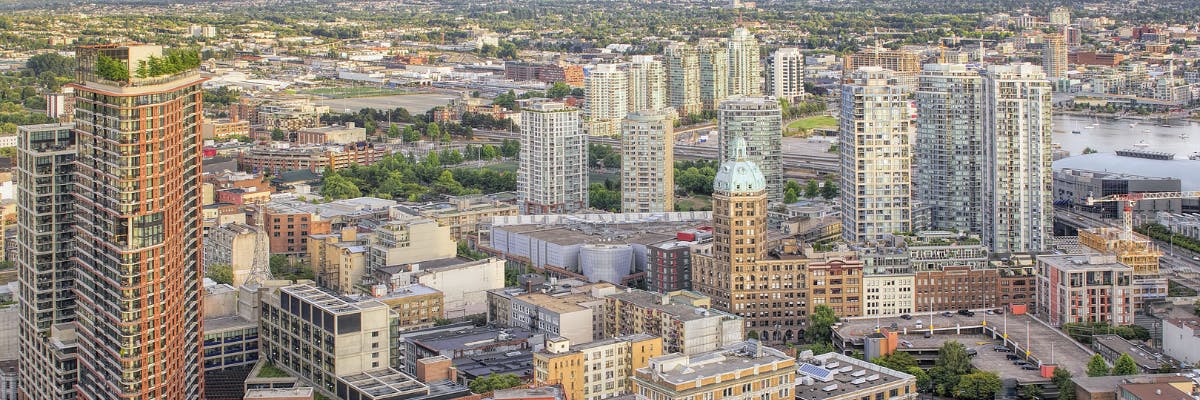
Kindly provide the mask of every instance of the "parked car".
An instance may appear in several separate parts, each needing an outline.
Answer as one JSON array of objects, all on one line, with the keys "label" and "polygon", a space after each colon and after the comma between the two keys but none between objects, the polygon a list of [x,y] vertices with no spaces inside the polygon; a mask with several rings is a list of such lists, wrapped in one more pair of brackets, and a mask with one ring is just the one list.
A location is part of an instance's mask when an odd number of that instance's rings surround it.
[{"label": "parked car", "polygon": [[969,357],[972,357],[978,355],[978,351],[975,349],[967,349],[967,351],[966,351]]},{"label": "parked car", "polygon": [[1004,314],[1004,312],[1003,308],[1001,308],[994,310],[994,312],[997,316],[998,315]]},{"label": "parked car", "polygon": [[900,317],[901,319],[908,320],[912,319],[912,316],[908,314],[904,314],[900,315]]},{"label": "parked car", "polygon": [[1023,360],[1017,360],[1013,361],[1013,364],[1019,366],[1027,365],[1029,364],[1027,361]]},{"label": "parked car", "polygon": [[1019,355],[1013,354],[1006,354],[1006,358],[1009,360],[1017,360],[1021,358]]},{"label": "parked car", "polygon": [[933,335],[932,332],[926,331],[924,335],[925,338],[932,338]]},{"label": "parked car", "polygon": [[914,324],[914,328],[916,329],[920,329],[924,328],[923,322],[920,320],[919,320]]},{"label": "parked car", "polygon": [[952,317],[954,314],[949,311],[946,311],[942,313],[943,318],[944,317]]},{"label": "parked car", "polygon": [[1031,364],[1027,364],[1020,367],[1024,370],[1038,370],[1039,368],[1040,367]]},{"label": "parked car", "polygon": [[993,310],[987,310],[986,313],[988,315],[993,315],[995,314]]}]

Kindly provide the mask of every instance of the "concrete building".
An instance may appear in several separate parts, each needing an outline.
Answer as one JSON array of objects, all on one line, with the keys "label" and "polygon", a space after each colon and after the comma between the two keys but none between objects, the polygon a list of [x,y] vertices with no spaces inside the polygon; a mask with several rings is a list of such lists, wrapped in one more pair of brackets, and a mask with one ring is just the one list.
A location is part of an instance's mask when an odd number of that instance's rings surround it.
[{"label": "concrete building", "polygon": [[457,244],[451,236],[449,227],[440,225],[433,220],[424,218],[408,218],[410,219],[392,220],[381,224],[374,229],[368,241],[366,266],[369,271],[376,271],[386,267],[443,259],[451,259],[457,256]]},{"label": "concrete building", "polygon": [[[1074,390],[1077,400],[1102,400],[1135,399],[1139,397],[1126,397],[1126,393],[1121,393],[1123,387],[1129,387],[1147,385],[1152,390],[1156,388],[1162,392],[1162,396],[1156,395],[1150,399],[1180,399],[1190,397],[1175,392],[1189,393],[1195,385],[1192,378],[1174,373],[1168,374],[1145,374],[1114,376],[1086,377],[1076,377],[1072,378],[1073,386],[1067,390]],[[1169,388],[1163,392],[1163,388]]]},{"label": "concrete building", "polygon": [[[1182,192],[1181,180],[1177,177],[1155,177],[1116,172],[1067,168],[1061,168],[1053,170],[1053,203],[1069,205],[1077,211],[1097,214],[1099,218],[1114,220],[1122,218],[1122,209],[1128,204],[1121,202],[1105,202],[1087,205],[1085,200],[1089,196],[1099,198],[1115,194],[1166,192]],[[1154,217],[1156,213],[1165,211],[1177,213],[1181,212],[1184,199],[1139,200],[1133,207],[1135,219],[1147,220]]]},{"label": "concrete building", "polygon": [[359,238],[356,227],[346,227],[334,234],[311,234],[307,243],[308,248],[307,257],[316,279],[317,285],[341,294],[352,294],[367,290],[366,282],[368,250],[364,238]]},{"label": "concrete building", "polygon": [[256,389],[252,389],[246,390],[243,400],[309,400],[313,399],[314,391],[312,387],[302,387],[300,388]]},{"label": "concrete building", "polygon": [[1071,21],[1070,9],[1066,7],[1055,7],[1050,13],[1047,20],[1048,23],[1053,26],[1063,26],[1070,25]]},{"label": "concrete building", "polygon": [[204,246],[204,266],[206,270],[216,265],[229,265],[232,272],[232,285],[237,286],[243,285],[255,270],[262,271],[269,271],[269,242],[267,233],[261,228],[244,224],[234,223],[217,226],[210,230],[205,237]]},{"label": "concrete building", "polygon": [[910,314],[915,311],[915,275],[910,273],[881,273],[877,274],[864,274],[862,278],[863,306],[863,315],[868,316],[878,315],[883,316]]},{"label": "concrete building", "polygon": [[236,137],[243,136],[249,138],[251,131],[251,126],[249,121],[230,120],[218,120],[214,121],[207,121],[201,126],[202,138],[205,139],[223,140],[232,137]]},{"label": "concrete building", "polygon": [[805,96],[804,82],[804,57],[798,48],[779,48],[767,60],[766,72],[767,72],[765,93],[778,99],[784,99],[794,104]]},{"label": "concrete building", "polygon": [[487,291],[504,287],[504,260],[497,258],[487,258],[473,261],[455,258],[447,258],[414,263],[388,266],[370,271],[366,281],[373,285],[384,285],[390,288],[398,288],[411,284],[420,284],[441,291],[444,295],[444,313],[446,318],[456,318],[487,313]]},{"label": "concrete building", "polygon": [[1162,347],[1166,355],[1181,362],[1185,365],[1194,365],[1200,361],[1200,319],[1192,318],[1185,319],[1162,319]]},{"label": "concrete building", "polygon": [[[368,372],[396,372],[390,368],[392,327],[390,323],[392,311],[384,304],[375,300],[355,302],[329,294],[311,285],[294,285],[281,288],[273,295],[264,296],[262,303],[263,316],[261,345],[263,357],[327,397],[347,398],[337,394],[340,378]],[[296,326],[309,328],[302,336]]]},{"label": "concrete building", "polygon": [[[201,144],[200,127],[203,121],[203,79],[194,68],[154,77],[138,71],[139,64],[166,56],[161,46],[104,44],[77,48],[77,83],[71,84],[77,96],[75,139],[83,147],[76,158],[74,279],[89,284],[72,286],[81,302],[77,304],[79,378],[76,388],[79,397],[92,399],[130,397],[173,399],[202,398],[201,358],[200,305],[202,290]],[[154,196],[125,196],[133,185]],[[149,287],[162,291],[157,301],[147,301]],[[138,124],[153,117],[164,124]],[[157,166],[157,168],[113,168],[125,166]],[[184,53],[176,57],[188,60],[195,55]],[[108,145],[109,151],[96,150]]]},{"label": "concrete building", "polygon": [[758,40],[749,30],[743,27],[734,28],[729,41],[729,96],[757,96],[762,95],[762,73],[761,58]]},{"label": "concrete building", "polygon": [[984,224],[983,241],[993,253],[1024,253],[1044,251],[1049,248],[1053,225],[1051,144],[1052,136],[1051,107],[1051,87],[1040,67],[1027,64],[989,66],[984,89],[984,158],[988,164],[984,169],[983,190],[986,195],[983,206]]},{"label": "concrete building", "polygon": [[674,137],[673,120],[664,110],[650,111],[631,112],[622,123],[621,136],[622,143],[621,176],[622,211],[626,213],[674,212],[674,158],[673,153]]},{"label": "concrete building", "polygon": [[599,64],[585,69],[585,91],[586,101],[584,109],[584,128],[588,135],[597,136],[614,137],[620,133],[622,119],[628,114],[628,96],[629,92],[628,73],[617,64]]},{"label": "concrete building", "polygon": [[926,64],[920,74],[916,99],[917,106],[916,141],[913,147],[914,168],[913,185],[914,198],[929,206],[932,229],[980,234],[983,230],[983,215],[979,211],[983,202],[982,184],[985,164],[983,146],[983,77],[979,72],[961,64]]},{"label": "concrete building", "polygon": [[282,204],[274,204],[270,203],[264,206],[261,221],[257,221],[257,225],[264,228],[268,236],[270,254],[297,255],[308,251],[308,241],[310,235],[327,234],[331,233],[331,223],[321,219],[319,215],[313,215],[310,211],[299,209]]},{"label": "concrete building", "polygon": [[732,141],[733,157],[724,160],[714,180],[713,205],[714,240],[711,254],[692,253],[693,289],[711,298],[713,307],[743,317],[746,331],[754,330],[764,340],[776,342],[789,341],[799,337],[806,312],[804,271],[806,260],[790,257],[776,257],[767,250],[767,182],[757,165],[748,159],[746,140],[737,135]]},{"label": "concrete building", "polygon": [[1137,344],[1114,334],[1093,335],[1091,347],[1108,362],[1115,365],[1119,357],[1126,354],[1132,358],[1138,367],[1138,373],[1155,373],[1176,368],[1176,361],[1143,344]]},{"label": "concrete building", "polygon": [[892,72],[878,67],[865,67],[847,73],[842,89],[839,148],[841,165],[841,209],[843,239],[852,243],[876,241],[891,233],[911,231],[911,150],[912,124],[909,107],[908,91]]},{"label": "concrete building", "polygon": [[[254,366],[259,360],[259,345],[260,293],[270,290],[257,285],[236,287],[225,284],[213,284],[205,287],[205,295],[203,305],[204,370],[206,374],[206,393],[224,386],[215,376],[220,375],[217,371],[246,369]],[[215,392],[209,396],[217,396]]]},{"label": "concrete building", "polygon": [[616,293],[616,287],[608,283],[597,283],[573,289],[568,293],[553,296],[541,293],[531,293],[515,296],[512,300],[509,326],[524,328],[532,332],[544,334],[548,337],[562,337],[577,343],[586,343],[604,337],[605,309],[605,296]]},{"label": "concrete building", "polygon": [[349,122],[344,125],[334,125],[316,128],[303,128],[296,132],[296,144],[302,145],[313,144],[335,144],[344,145],[366,141],[367,133],[365,128],[361,127],[356,127],[353,122]]},{"label": "concrete building", "polygon": [[271,146],[256,146],[238,153],[238,167],[244,171],[269,173],[275,175],[290,171],[305,170],[319,173],[328,168],[339,170],[355,165],[370,165],[378,162],[391,152],[382,146],[377,148],[373,143],[357,142],[344,145],[308,145],[292,147],[279,145]]},{"label": "concrete building", "polygon": [[[477,327],[468,322],[460,323],[401,333],[397,349],[401,354],[398,369],[409,374],[418,374],[424,363],[427,368],[429,361],[450,362],[458,376],[452,379],[460,383],[464,380],[462,367],[472,364],[474,359],[495,359],[509,362],[495,365],[491,372],[498,374],[513,373],[518,376],[532,378],[533,362],[532,349],[543,344],[545,340],[545,335],[532,335],[527,329],[515,328]],[[512,357],[523,357],[521,361]]]},{"label": "concrete building", "polygon": [[699,66],[700,101],[702,110],[715,111],[720,103],[729,96],[731,74],[730,65],[730,50],[724,40],[705,38],[700,40],[697,50]]},{"label": "concrete building", "polygon": [[1068,78],[1067,74],[1068,66],[1068,49],[1065,37],[1063,32],[1055,32],[1044,35],[1042,66],[1045,72],[1045,77],[1051,80],[1058,80]]},{"label": "concrete building", "polygon": [[839,353],[832,352],[815,356],[806,360],[802,359],[798,369],[795,400],[857,400],[865,398],[869,399],[914,400],[918,398],[915,376],[881,366]]},{"label": "concrete building", "polygon": [[663,346],[661,337],[644,334],[635,334],[575,345],[569,340],[562,337],[547,339],[543,350],[534,353],[534,383],[540,385],[560,385],[570,400],[601,400],[633,392],[632,373],[646,366],[651,358],[663,355]]},{"label": "concrete building", "polygon": [[416,212],[421,216],[435,220],[441,226],[449,228],[452,239],[456,241],[468,240],[480,233],[480,226],[490,224],[491,218],[495,217],[519,215],[520,210],[517,206],[482,196],[460,196],[451,198],[447,203],[434,204],[428,207],[421,208]]},{"label": "concrete building", "polygon": [[650,399],[671,400],[684,400],[688,398],[731,398],[773,400],[790,400],[794,397],[796,365],[795,359],[778,350],[754,341],[749,341],[731,345],[714,351],[690,355],[675,353],[651,359],[648,366],[634,371],[633,393]]},{"label": "concrete building", "polygon": [[1037,307],[1039,316],[1052,325],[1058,326],[1074,322],[1105,322],[1115,325],[1127,325],[1133,323],[1134,310],[1132,281],[1134,269],[1116,262],[1116,256],[1090,255],[1046,255],[1037,257],[1038,282],[1037,297]]},{"label": "concrete building", "polygon": [[696,243],[692,242],[676,240],[668,240],[647,246],[647,261],[646,276],[647,288],[656,292],[665,293],[680,290],[690,290],[692,273],[690,253]]},{"label": "concrete building", "polygon": [[778,102],[775,98],[767,96],[759,97],[750,97],[736,96],[721,102],[718,111],[718,125],[719,137],[718,160],[734,160],[734,150],[732,144],[736,137],[744,138],[747,146],[746,160],[755,163],[762,172],[766,180],[769,203],[782,203],[784,195],[784,185],[782,161],[782,113]]},{"label": "concrete building", "polygon": [[76,307],[74,287],[75,265],[71,259],[74,249],[73,215],[76,211],[72,195],[75,179],[76,137],[73,123],[19,126],[15,178],[17,185],[17,251],[12,255],[20,275],[18,294],[20,322],[19,386],[23,388],[22,394],[30,399],[53,399],[74,398],[78,369],[75,359],[76,355],[74,320]]},{"label": "concrete building", "polygon": [[683,43],[676,42],[668,45],[664,50],[664,57],[667,67],[667,91],[670,106],[674,108],[679,116],[686,116],[699,113],[702,108],[700,93],[700,71],[698,53],[696,47]]},{"label": "concrete building", "polygon": [[647,110],[662,110],[670,106],[667,91],[667,73],[662,61],[658,60],[653,56],[647,55],[634,55],[626,66],[628,75],[627,82],[628,93],[627,98],[627,111],[632,112]]},{"label": "concrete building", "polygon": [[520,143],[521,154],[518,172],[518,189],[522,210],[527,214],[572,213],[588,206],[587,136],[583,133],[579,111],[563,104],[542,99],[531,99],[530,103],[522,105]]},{"label": "concrete building", "polygon": [[45,93],[46,109],[46,115],[57,122],[71,122],[74,117],[74,103],[75,99],[73,94],[73,90],[67,87],[60,93]]},{"label": "concrete building", "polygon": [[742,340],[744,336],[743,320],[738,316],[710,308],[712,300],[696,292],[678,291],[663,294],[633,289],[606,296],[604,336],[609,337],[644,333],[663,338],[664,352],[671,353],[697,354],[716,350]]}]

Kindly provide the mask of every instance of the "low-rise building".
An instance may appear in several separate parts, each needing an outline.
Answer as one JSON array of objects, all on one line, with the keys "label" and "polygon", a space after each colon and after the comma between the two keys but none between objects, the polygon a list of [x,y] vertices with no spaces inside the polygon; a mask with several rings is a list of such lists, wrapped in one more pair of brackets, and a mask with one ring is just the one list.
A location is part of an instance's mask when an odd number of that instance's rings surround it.
[{"label": "low-rise building", "polygon": [[302,387],[298,388],[259,389],[251,389],[246,391],[243,400],[312,400],[314,392],[312,387]]},{"label": "low-rise building", "polygon": [[453,198],[448,203],[441,203],[422,208],[418,210],[419,215],[435,220],[441,226],[449,228],[452,238],[457,241],[470,239],[480,232],[480,226],[490,223],[491,218],[505,216],[518,216],[520,211],[518,206],[479,196],[462,196]]},{"label": "low-rise building", "polygon": [[634,289],[609,295],[605,299],[605,337],[643,333],[661,337],[666,353],[696,354],[713,351],[741,341],[744,337],[743,320],[738,316],[711,308],[711,299],[697,292],[679,291],[664,294]]},{"label": "low-rise building", "polygon": [[455,318],[486,313],[488,309],[487,291],[504,287],[504,277],[505,261],[498,258],[486,258],[475,261],[457,258],[446,258],[415,263],[383,267],[370,271],[369,283],[374,284],[383,284],[392,287],[399,287],[410,284],[421,284],[440,291],[444,294],[444,313],[446,318]]},{"label": "low-rise building", "polygon": [[795,400],[848,400],[871,399],[912,400],[918,397],[915,376],[835,352],[832,352],[801,360],[798,370]]},{"label": "low-rise building", "polygon": [[1037,257],[1038,280],[1037,297],[1038,315],[1053,326],[1075,322],[1105,322],[1115,325],[1127,325],[1133,323],[1134,310],[1132,281],[1133,269],[1117,262],[1116,257],[1093,254],[1079,255],[1046,255]]},{"label": "low-rise building", "polygon": [[551,295],[540,293],[530,293],[517,296],[512,300],[509,322],[511,326],[524,328],[536,333],[541,333],[551,337],[562,337],[577,343],[585,343],[604,337],[605,309],[605,296],[616,293],[616,287],[608,283],[598,283],[572,289],[570,293]]},{"label": "low-rise building", "polygon": [[863,265],[861,261],[842,258],[831,258],[807,263],[809,295],[807,306],[807,315],[812,315],[817,305],[825,305],[831,308],[839,317],[851,317],[863,315]]},{"label": "low-rise building", "polygon": [[470,376],[464,369],[479,366],[479,362],[497,361],[492,364],[484,367],[497,374],[512,373],[521,377],[532,376],[532,348],[545,342],[545,335],[532,335],[527,329],[517,328],[478,327],[466,322],[406,332],[399,333],[400,369],[409,374],[419,374],[423,364],[422,360],[440,356],[449,359],[455,374],[454,380],[458,382],[469,381]]},{"label": "low-rise building", "polygon": [[[1153,385],[1147,387],[1154,388],[1154,385],[1165,384],[1191,394],[1194,383],[1191,378],[1177,374],[1140,374],[1138,375],[1088,377],[1076,377],[1072,378],[1073,388],[1076,400],[1132,400],[1132,397],[1126,397],[1122,390],[1122,386],[1131,385]],[[1176,395],[1169,397],[1156,397],[1152,399],[1140,399],[1143,400],[1154,400],[1191,398],[1188,396]],[[1162,393],[1171,393],[1170,389]]]},{"label": "low-rise building", "polygon": [[963,266],[948,266],[938,270],[919,271],[915,273],[914,298],[915,312],[921,312],[966,309],[990,308],[997,306],[998,271],[994,269],[974,269]]},{"label": "low-rise building", "polygon": [[400,331],[416,330],[431,327],[440,319],[444,317],[444,296],[442,292],[424,285],[413,284],[394,288],[383,285],[375,285],[372,295],[377,300],[391,307],[397,316],[397,325]]},{"label": "low-rise building", "polygon": [[1166,372],[1175,368],[1175,360],[1143,345],[1134,343],[1119,336],[1110,334],[1092,336],[1092,348],[1110,363],[1115,364],[1120,355],[1127,354],[1135,361],[1140,373],[1149,373]]},{"label": "low-rise building", "polygon": [[368,248],[367,268],[372,271],[380,270],[385,267],[419,263],[435,260],[455,258],[457,254],[457,246],[450,234],[450,228],[440,225],[431,219],[421,218],[411,218],[409,219],[388,221],[380,225],[373,230]]},{"label": "low-rise building", "polygon": [[251,172],[265,172],[275,175],[288,171],[303,170],[322,172],[327,168],[338,170],[354,165],[370,165],[378,162],[391,152],[387,149],[364,141],[343,145],[308,145],[295,147],[278,145],[274,146],[259,146],[244,150],[238,156],[238,165],[241,170]]},{"label": "low-rise building", "polygon": [[357,227],[345,227],[337,234],[318,234],[310,235],[307,242],[308,249],[307,258],[312,268],[318,285],[342,294],[360,293],[366,288],[364,279],[366,272],[367,247],[364,242],[358,238]]},{"label": "low-rise building", "polygon": [[232,137],[244,137],[249,138],[251,131],[251,126],[250,121],[226,119],[216,119],[214,120],[205,120],[201,127],[202,139],[209,139],[220,140]]},{"label": "low-rise building", "polygon": [[691,355],[676,353],[650,359],[649,365],[634,371],[633,384],[633,393],[650,399],[661,400],[711,399],[725,399],[790,400],[794,399],[796,364],[794,358],[756,341],[748,341],[731,345],[717,350]]},{"label": "low-rise building", "polygon": [[1186,319],[1162,319],[1162,347],[1166,355],[1181,362],[1185,365],[1194,365],[1200,362],[1200,318],[1188,318]]},{"label": "low-rise building", "polygon": [[261,271],[268,271],[269,249],[269,242],[266,231],[257,227],[238,223],[232,223],[218,226],[210,230],[207,234],[204,241],[204,265],[206,269],[219,265],[228,265],[232,272],[232,286],[242,286],[256,268]]},{"label": "low-rise building", "polygon": [[651,358],[661,356],[663,352],[662,341],[660,337],[643,334],[636,334],[582,344],[574,345],[567,339],[559,337],[546,340],[544,349],[534,353],[534,383],[539,385],[560,384],[570,400],[600,400],[632,392],[632,371],[645,367]]},{"label": "low-rise building", "polygon": [[297,131],[296,143],[300,145],[315,144],[336,144],[345,145],[365,141],[367,134],[366,129],[362,127],[356,127],[353,122],[349,122],[345,125],[334,125],[322,127],[304,128]]},{"label": "low-rise building", "polygon": [[257,225],[263,228],[268,235],[270,254],[299,255],[308,251],[308,245],[309,235],[328,234],[332,231],[330,221],[322,220],[319,215],[314,215],[310,212],[292,207],[267,205],[262,213],[261,221],[257,221]]}]

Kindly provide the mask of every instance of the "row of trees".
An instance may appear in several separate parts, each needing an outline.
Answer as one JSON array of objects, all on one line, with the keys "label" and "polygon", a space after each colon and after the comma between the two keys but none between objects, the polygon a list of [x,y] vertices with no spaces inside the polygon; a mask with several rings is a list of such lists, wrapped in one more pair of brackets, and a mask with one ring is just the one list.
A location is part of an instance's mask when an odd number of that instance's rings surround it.
[{"label": "row of trees", "polygon": [[1140,374],[1140,369],[1136,363],[1129,354],[1122,353],[1118,358],[1110,370],[1105,359],[1100,354],[1095,354],[1089,361],[1087,365],[1087,374],[1089,377],[1108,376],[1122,376]]},{"label": "row of trees", "polygon": [[827,177],[822,183],[814,179],[808,181],[803,187],[794,181],[788,181],[785,185],[785,203],[794,203],[802,196],[807,199],[812,199],[820,197],[826,200],[831,200],[839,195],[839,186],[833,181],[832,177]]},{"label": "row of trees", "polygon": [[410,201],[434,200],[441,195],[460,195],[509,191],[516,190],[516,177],[514,172],[486,169],[449,169],[466,159],[457,149],[428,153],[425,158],[419,161],[406,155],[394,154],[370,166],[353,165],[339,171],[329,170],[324,172],[321,196],[331,200],[357,197],[365,195],[390,199],[404,199]]}]

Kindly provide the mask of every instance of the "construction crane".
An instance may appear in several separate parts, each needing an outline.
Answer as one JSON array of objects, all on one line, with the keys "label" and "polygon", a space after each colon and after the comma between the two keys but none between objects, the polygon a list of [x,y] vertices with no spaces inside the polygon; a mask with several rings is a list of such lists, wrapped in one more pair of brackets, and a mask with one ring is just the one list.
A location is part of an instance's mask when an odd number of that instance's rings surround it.
[{"label": "construction crane", "polygon": [[1200,191],[1189,191],[1187,192],[1164,192],[1142,193],[1115,194],[1099,198],[1087,197],[1086,204],[1090,206],[1096,203],[1109,202],[1119,202],[1124,204],[1122,218],[1123,216],[1123,230],[1121,239],[1133,241],[1133,208],[1139,200],[1159,200],[1193,198],[1200,198]]}]

